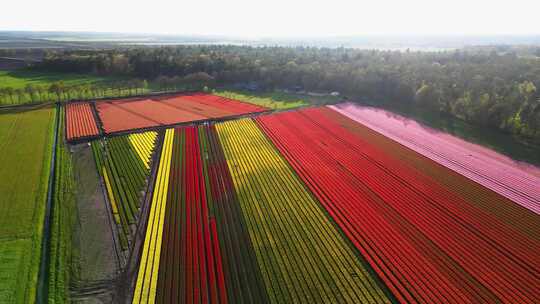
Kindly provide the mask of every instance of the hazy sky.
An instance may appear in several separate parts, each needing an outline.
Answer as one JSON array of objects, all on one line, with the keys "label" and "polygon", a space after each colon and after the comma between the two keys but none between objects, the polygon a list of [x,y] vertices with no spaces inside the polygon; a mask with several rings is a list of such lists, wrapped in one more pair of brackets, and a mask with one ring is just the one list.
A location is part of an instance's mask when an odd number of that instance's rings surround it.
[{"label": "hazy sky", "polygon": [[258,37],[263,36],[315,36],[338,35],[393,34],[472,34],[540,34],[540,0],[405,0],[397,1],[383,0],[363,1],[329,0],[325,1],[309,0],[281,0],[265,1],[231,0],[214,1],[202,0],[149,0],[145,1],[135,0],[2,0],[0,7],[0,30],[44,30],[130,32],[221,35]]}]

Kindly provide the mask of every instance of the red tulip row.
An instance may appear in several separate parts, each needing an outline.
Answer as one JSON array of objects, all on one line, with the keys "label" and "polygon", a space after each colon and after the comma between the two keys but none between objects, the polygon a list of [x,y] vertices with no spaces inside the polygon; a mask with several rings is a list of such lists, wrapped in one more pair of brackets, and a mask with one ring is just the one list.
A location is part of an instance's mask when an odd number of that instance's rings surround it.
[{"label": "red tulip row", "polygon": [[215,219],[209,216],[207,193],[203,173],[203,162],[199,147],[198,131],[196,127],[190,127],[175,130],[166,209],[158,280],[157,285],[157,301],[172,303],[227,303],[225,284],[223,276],[221,254],[219,248]]},{"label": "red tulip row", "polygon": [[[256,256],[236,193],[215,126],[201,125],[167,130],[160,168],[165,168],[158,174],[162,179],[160,186],[155,189],[163,207],[158,208],[152,213],[154,222],[148,226],[145,242],[145,253],[142,257],[133,302],[155,301],[162,303],[268,303],[268,297]],[[156,199],[154,207],[160,205]]]},{"label": "red tulip row", "polygon": [[214,224],[213,228],[220,232],[220,242],[216,242],[216,246],[220,246],[222,250],[224,276],[228,297],[228,303],[266,303],[268,298],[257,261],[255,252],[249,236],[248,228],[241,210],[234,185],[215,126],[216,125],[204,125],[199,127],[200,146],[201,152],[205,155],[203,169],[207,187],[207,198],[209,203],[212,220]]},{"label": "red tulip row", "polygon": [[288,160],[328,212],[394,294],[400,301],[423,302],[447,301],[456,303],[471,302],[494,302],[500,300],[507,302],[534,303],[539,295],[537,286],[540,286],[540,244],[538,240],[520,232],[491,214],[480,209],[420,171],[400,161],[394,154],[400,150],[385,150],[351,132],[324,113],[322,109],[310,109],[297,112],[290,112],[261,117],[256,120],[281,152]]},{"label": "red tulip row", "polygon": [[223,97],[209,94],[197,93],[198,94],[188,95],[182,96],[183,99],[190,100],[194,102],[223,110],[236,115],[241,114],[254,113],[261,112],[267,110],[267,108],[260,106],[244,102]]},{"label": "red tulip row", "polygon": [[66,106],[66,134],[67,140],[75,140],[81,138],[96,136],[99,132],[89,103],[68,103]]}]

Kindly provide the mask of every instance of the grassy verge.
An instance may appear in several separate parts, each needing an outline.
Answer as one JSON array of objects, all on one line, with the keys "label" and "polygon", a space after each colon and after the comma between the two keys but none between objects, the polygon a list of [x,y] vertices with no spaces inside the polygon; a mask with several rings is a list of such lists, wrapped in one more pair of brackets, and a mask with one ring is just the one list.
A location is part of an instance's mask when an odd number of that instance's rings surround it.
[{"label": "grassy verge", "polygon": [[48,283],[48,289],[49,303],[65,303],[69,302],[68,291],[71,269],[71,252],[72,228],[74,223],[75,201],[75,185],[71,155],[63,140],[64,136],[64,107],[60,108],[60,124],[58,132],[58,137],[56,170],[55,191],[53,199],[52,217],[51,224],[51,246]]},{"label": "grassy verge", "polygon": [[44,72],[28,70],[15,70],[13,71],[0,71],[0,88],[9,87],[16,89],[23,89],[29,84],[37,86],[48,86],[53,83],[59,81],[63,81],[66,86],[97,83],[116,80],[119,78],[111,77],[103,77],[87,74],[58,73],[50,72]]},{"label": "grassy verge", "polygon": [[228,98],[242,101],[273,109],[290,109],[311,104],[314,100],[309,96],[305,96],[276,92],[256,93],[244,91],[213,90],[213,94]]},{"label": "grassy verge", "polygon": [[0,219],[0,288],[0,303],[33,303],[35,299],[37,277],[39,266],[43,224],[51,157],[52,139],[55,112],[49,108],[18,113],[0,113],[0,162],[2,169],[0,176],[0,208],[2,212]]}]

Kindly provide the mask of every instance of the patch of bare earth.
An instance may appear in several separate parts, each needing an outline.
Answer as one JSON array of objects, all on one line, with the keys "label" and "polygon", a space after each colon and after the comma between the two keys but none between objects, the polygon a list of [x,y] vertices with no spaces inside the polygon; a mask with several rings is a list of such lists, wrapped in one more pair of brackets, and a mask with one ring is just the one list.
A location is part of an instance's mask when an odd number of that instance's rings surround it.
[{"label": "patch of bare earth", "polygon": [[71,296],[74,303],[114,303],[114,289],[119,272],[119,261],[113,236],[113,228],[98,173],[97,173],[91,148],[87,143],[72,147],[74,163],[74,172],[77,184],[77,213],[73,236],[74,254],[73,258]]}]

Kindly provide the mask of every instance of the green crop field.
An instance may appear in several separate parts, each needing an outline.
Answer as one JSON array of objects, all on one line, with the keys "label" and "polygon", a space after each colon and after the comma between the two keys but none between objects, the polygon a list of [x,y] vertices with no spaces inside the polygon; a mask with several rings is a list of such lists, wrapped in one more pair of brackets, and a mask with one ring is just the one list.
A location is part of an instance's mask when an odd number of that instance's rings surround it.
[{"label": "green crop field", "polygon": [[50,108],[18,113],[0,113],[0,164],[2,169],[0,176],[0,192],[2,196],[0,200],[0,246],[0,303],[33,303],[34,301],[40,255],[43,221],[50,167],[52,143],[52,131],[54,123],[55,111]]},{"label": "green crop field", "polygon": [[307,98],[291,94],[273,92],[271,93],[254,93],[242,91],[237,91],[215,90],[213,94],[224,97],[242,101],[266,107],[272,109],[289,109],[307,105],[310,104]]},{"label": "green crop field", "polygon": [[64,73],[42,72],[22,70],[18,70],[14,71],[0,71],[0,88],[9,87],[16,89],[21,89],[30,84],[38,86],[49,86],[52,82],[63,81],[65,85],[76,85],[114,80],[116,78],[106,77],[100,77],[88,74],[72,74]]},{"label": "green crop field", "polygon": [[65,113],[62,107],[59,116],[58,140],[56,154],[56,170],[51,222],[50,257],[49,264],[48,287],[48,295],[49,303],[68,303],[70,275],[70,268],[72,253],[72,229],[75,218],[75,183],[73,171],[73,163],[72,158],[66,143],[60,139],[64,138],[64,129]]}]

